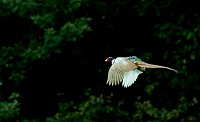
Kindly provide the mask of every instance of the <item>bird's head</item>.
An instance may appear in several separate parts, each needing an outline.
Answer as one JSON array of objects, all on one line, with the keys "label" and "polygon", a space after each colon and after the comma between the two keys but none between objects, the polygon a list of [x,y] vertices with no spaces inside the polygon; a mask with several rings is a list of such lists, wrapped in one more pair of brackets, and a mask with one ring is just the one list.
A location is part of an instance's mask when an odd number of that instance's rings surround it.
[{"label": "bird's head", "polygon": [[114,58],[113,57],[109,57],[105,59],[105,62],[110,62],[111,64]]}]

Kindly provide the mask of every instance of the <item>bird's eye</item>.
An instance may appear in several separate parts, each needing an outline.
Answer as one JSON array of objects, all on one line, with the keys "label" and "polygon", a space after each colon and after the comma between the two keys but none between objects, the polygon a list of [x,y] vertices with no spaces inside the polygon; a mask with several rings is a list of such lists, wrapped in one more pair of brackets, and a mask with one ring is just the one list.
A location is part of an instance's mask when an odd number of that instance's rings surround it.
[{"label": "bird's eye", "polygon": [[110,62],[111,58],[112,57],[108,57],[108,59],[107,57],[105,61],[107,62]]}]

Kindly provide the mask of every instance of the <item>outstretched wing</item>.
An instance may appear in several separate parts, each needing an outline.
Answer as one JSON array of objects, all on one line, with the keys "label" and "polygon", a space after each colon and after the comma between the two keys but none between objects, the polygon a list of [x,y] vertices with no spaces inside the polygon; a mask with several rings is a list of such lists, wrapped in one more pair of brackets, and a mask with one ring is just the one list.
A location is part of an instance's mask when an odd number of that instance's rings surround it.
[{"label": "outstretched wing", "polygon": [[124,73],[119,64],[118,66],[117,63],[114,63],[110,68],[108,72],[108,75],[107,84],[112,85],[112,86],[115,85],[119,84],[122,80],[124,76]]},{"label": "outstretched wing", "polygon": [[[110,68],[108,72],[108,75],[107,84],[111,85],[115,85],[119,84],[123,79],[123,86],[127,87],[135,81],[140,73],[138,75],[138,71],[140,70],[133,70],[139,67],[137,66],[128,59],[128,57],[119,57],[117,58],[116,58],[114,62]],[[129,78],[132,77],[134,78]],[[131,74],[132,73],[134,74]]]},{"label": "outstretched wing", "polygon": [[137,69],[135,69],[128,72],[125,72],[124,74],[123,83],[122,81],[122,86],[126,88],[130,86],[135,82],[139,75],[139,74],[143,73],[143,72]]}]

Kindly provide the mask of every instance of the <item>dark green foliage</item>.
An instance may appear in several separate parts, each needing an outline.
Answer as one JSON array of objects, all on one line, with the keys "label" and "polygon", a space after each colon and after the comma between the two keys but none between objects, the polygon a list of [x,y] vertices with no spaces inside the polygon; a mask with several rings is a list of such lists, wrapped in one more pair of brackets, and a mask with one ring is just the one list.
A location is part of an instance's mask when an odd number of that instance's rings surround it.
[{"label": "dark green foliage", "polygon": [[16,117],[15,116],[19,115],[19,109],[20,111],[19,106],[19,101],[18,103],[17,99],[19,96],[19,94],[17,93],[12,93],[12,94],[8,99],[7,101],[1,101],[0,104],[0,118],[1,122],[3,120],[8,120],[12,118],[12,119]]},{"label": "dark green foliage", "polygon": [[[52,122],[72,122],[111,121],[122,122],[126,121],[143,122],[161,122],[176,121],[178,122],[199,121],[200,111],[199,101],[200,97],[199,68],[199,56],[200,52],[199,48],[200,24],[200,3],[197,1],[165,0],[139,0],[135,1],[127,0],[107,1],[98,0],[94,1],[86,0],[9,0],[0,0],[0,70],[0,121],[7,121],[37,122],[41,121]],[[108,86],[106,83],[107,74],[110,64],[103,63],[107,56],[130,56],[135,55],[147,62],[150,63],[168,66],[178,70],[179,74],[163,69],[148,69],[142,74],[132,86],[126,89],[121,86]]]},{"label": "dark green foliage", "polygon": [[74,122],[78,121],[80,122],[97,121],[110,121],[114,120],[121,121],[129,121],[131,120],[128,113],[124,110],[120,108],[121,104],[123,104],[122,101],[119,101],[117,107],[114,107],[111,102],[110,98],[105,99],[100,96],[95,96],[93,95],[87,96],[92,93],[88,92],[87,90],[86,93],[87,99],[86,101],[82,101],[80,104],[76,105],[73,102],[73,101],[66,103],[60,103],[59,106],[60,106],[59,111],[60,112],[56,113],[55,117],[51,118],[47,118],[47,122],[56,122],[67,121]]}]

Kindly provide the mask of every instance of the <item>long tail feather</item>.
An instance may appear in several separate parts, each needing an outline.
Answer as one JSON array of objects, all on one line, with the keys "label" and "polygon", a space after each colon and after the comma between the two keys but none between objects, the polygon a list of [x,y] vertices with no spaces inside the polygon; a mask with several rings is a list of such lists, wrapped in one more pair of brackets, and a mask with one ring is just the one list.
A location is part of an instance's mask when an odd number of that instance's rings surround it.
[{"label": "long tail feather", "polygon": [[174,71],[174,72],[178,73],[178,71],[169,67],[157,65],[145,63],[146,62],[138,61],[140,62],[136,62],[139,67],[148,68],[163,68]]}]

